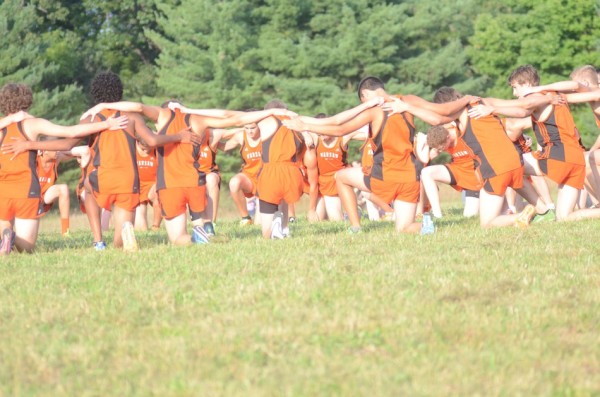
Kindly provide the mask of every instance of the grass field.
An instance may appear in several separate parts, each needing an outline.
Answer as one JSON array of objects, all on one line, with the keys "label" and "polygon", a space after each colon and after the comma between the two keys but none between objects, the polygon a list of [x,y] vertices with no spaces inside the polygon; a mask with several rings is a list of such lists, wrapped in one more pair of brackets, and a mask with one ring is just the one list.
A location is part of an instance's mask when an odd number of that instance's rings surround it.
[{"label": "grass field", "polygon": [[143,251],[130,255],[112,249],[99,253],[90,250],[91,236],[83,227],[64,240],[45,223],[37,254],[0,257],[0,396],[468,396],[600,396],[600,249],[595,238],[600,232],[600,221],[535,225],[527,229],[481,230],[475,220],[462,219],[459,207],[451,207],[435,235],[423,237],[393,234],[391,223],[365,223],[365,233],[349,236],[343,223],[308,224],[302,220],[293,230],[293,238],[281,241],[262,241],[258,228],[239,229],[231,217],[219,223],[218,232],[229,237],[229,243],[179,248],[168,246],[163,231],[137,235]]}]

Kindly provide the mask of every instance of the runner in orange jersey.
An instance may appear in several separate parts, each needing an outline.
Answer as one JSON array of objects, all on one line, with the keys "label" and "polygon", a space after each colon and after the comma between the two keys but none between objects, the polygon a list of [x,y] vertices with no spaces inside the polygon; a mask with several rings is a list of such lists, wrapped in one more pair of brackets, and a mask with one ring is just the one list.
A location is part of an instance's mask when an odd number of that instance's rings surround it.
[{"label": "runner in orange jersey", "polygon": [[[403,112],[396,114],[384,111],[381,107],[373,107],[364,111],[346,123],[339,126],[315,124],[313,118],[309,124],[305,120],[295,119],[285,123],[294,130],[308,130],[321,134],[341,136],[356,130],[366,124],[370,125],[375,146],[374,161],[368,176],[353,167],[339,171],[336,177],[338,193],[350,220],[352,233],[360,231],[360,223],[353,186],[363,191],[371,191],[386,202],[394,202],[394,208],[396,228],[397,232],[420,232],[421,224],[414,221],[420,189],[420,171],[423,165],[428,159],[421,158],[421,146],[425,139],[422,135],[417,141],[412,114]],[[386,101],[392,101],[394,97],[386,92],[382,81],[374,77],[367,77],[359,85],[359,97],[363,102],[380,96]],[[464,106],[471,98],[465,98],[450,104],[433,104],[414,96],[403,96],[406,100],[428,107],[451,113]]]},{"label": "runner in orange jersey", "polygon": [[[543,173],[552,180],[558,184],[558,194],[556,202],[556,218],[561,221],[600,217],[600,209],[588,209],[574,210],[581,189],[583,189],[585,177],[585,165],[584,150],[580,143],[580,137],[567,104],[539,104],[533,108],[527,109],[521,108],[516,100],[511,101],[494,101],[485,106],[476,107],[470,113],[472,117],[484,117],[492,112],[512,117],[530,117],[538,144],[542,147],[542,151],[534,154]],[[520,98],[524,97],[525,90],[539,85],[539,77],[536,69],[529,64],[515,69],[509,78],[509,83],[513,88],[513,94]],[[575,101],[584,97],[587,101],[600,99],[593,93],[572,94],[571,100]],[[527,98],[537,98],[544,97],[543,93],[532,93]]]},{"label": "runner in orange jersey", "polygon": [[136,230],[148,230],[147,217],[147,208],[149,203],[153,208],[153,215],[152,230],[159,230],[162,219],[158,197],[156,191],[156,182],[158,161],[157,156],[156,149],[151,149],[142,141],[136,141],[137,159],[137,164],[140,181],[140,203],[136,209],[134,226]]},{"label": "runner in orange jersey", "polygon": [[[268,238],[281,238],[288,221],[285,205],[281,206],[284,211],[278,212],[279,204],[293,204],[299,199],[303,192],[303,179],[298,164],[305,137],[292,130],[285,125],[289,119],[272,117],[261,121],[258,125],[261,133],[263,168],[259,176],[258,187],[263,237]],[[315,120],[314,124],[321,124],[330,123],[337,126],[350,120],[362,111],[380,103],[377,98],[327,119],[318,119],[299,117],[294,119],[300,122],[304,120]],[[286,104],[278,100],[273,100],[265,106],[272,107],[286,108]],[[304,133],[307,129],[299,130]]]},{"label": "runner in orange jersey", "polygon": [[7,124],[0,133],[0,230],[2,230],[2,242],[0,246],[0,253],[5,254],[10,252],[14,243],[18,250],[30,251],[34,249],[38,234],[39,218],[43,211],[40,186],[36,168],[36,151],[29,151],[18,154],[13,154],[8,146],[12,143],[23,140],[36,141],[41,133],[48,136],[67,137],[82,137],[106,129],[119,129],[127,122],[127,117],[111,118],[101,122],[67,127],[54,124],[41,118],[27,118],[18,121],[15,115],[22,111],[26,112],[32,104],[33,96],[29,87],[23,84],[10,84],[4,85],[0,91],[0,111],[9,118],[2,119]]},{"label": "runner in orange jersey", "polygon": [[[219,147],[226,152],[231,150],[236,147],[240,147],[239,152],[242,158],[243,163],[240,172],[231,178],[229,185],[231,195],[241,217],[240,225],[244,226],[253,224],[253,220],[248,211],[247,204],[247,199],[253,199],[256,195],[256,188],[258,180],[258,175],[262,166],[262,146],[260,138],[260,131],[256,123],[245,125],[243,129],[237,129],[229,132],[223,137],[228,139],[225,143],[221,143]],[[254,111],[257,109],[251,109],[247,111]]]},{"label": "runner in orange jersey", "polygon": [[[482,101],[474,98],[469,104],[451,116],[443,116],[422,108],[396,100],[392,104],[396,112],[402,110],[411,112],[434,126],[430,131],[444,127],[439,124],[455,122],[461,133],[465,142],[474,154],[476,163],[483,180],[483,187],[480,192],[480,222],[483,227],[489,227],[514,225],[527,226],[536,212],[540,214],[547,212],[547,207],[529,184],[523,185],[523,168],[522,159],[508,136],[499,118],[490,116],[480,120],[469,117],[468,110]],[[504,202],[504,195],[507,187],[514,187],[530,203],[535,204],[535,208],[530,208],[519,217],[515,215],[500,215]],[[533,107],[540,103],[549,103],[553,98],[549,96],[541,98],[520,100],[521,106]],[[492,100],[486,97],[485,101]]]},{"label": "runner in orange jersey", "polygon": [[[199,170],[199,146],[191,146],[183,144],[175,144],[158,149],[159,163],[157,181],[157,190],[170,242],[177,245],[185,245],[191,242],[204,243],[208,241],[206,233],[203,228],[202,214],[205,210],[206,204],[205,174]],[[175,136],[182,128],[191,130],[197,142],[202,141],[207,128],[223,128],[254,123],[266,117],[277,115],[291,115],[286,111],[274,110],[251,112],[242,112],[214,109],[189,109],[176,102],[165,103],[162,107],[144,105],[139,103],[121,102],[122,103],[103,104],[90,111],[95,112],[107,107],[124,111],[133,111],[141,113],[153,120],[157,120],[157,127],[160,136]],[[187,207],[190,212],[193,226],[193,235],[188,234],[186,228],[187,219],[185,212]]]}]

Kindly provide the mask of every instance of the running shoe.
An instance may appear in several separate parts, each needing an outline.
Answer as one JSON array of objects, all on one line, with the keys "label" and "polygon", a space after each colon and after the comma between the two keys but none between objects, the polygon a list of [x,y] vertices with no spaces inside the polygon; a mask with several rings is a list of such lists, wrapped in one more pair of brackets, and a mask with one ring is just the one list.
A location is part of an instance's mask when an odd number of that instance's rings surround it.
[{"label": "running shoe", "polygon": [[542,214],[536,214],[532,222],[533,223],[556,221],[556,215],[555,210],[551,209],[549,209],[546,213]]},{"label": "running shoe", "polygon": [[101,251],[106,249],[107,247],[104,241],[93,242],[94,249],[97,251]]},{"label": "running shoe", "polygon": [[209,243],[210,238],[203,227],[199,225],[197,225],[193,227],[192,232],[192,237],[191,239],[192,243],[199,244],[205,244]]},{"label": "running shoe", "polygon": [[240,226],[248,226],[253,224],[253,221],[251,217],[244,217],[239,221]]},{"label": "running shoe", "polygon": [[130,222],[125,222],[122,227],[122,231],[123,249],[126,252],[138,252],[139,248],[135,235],[134,230],[134,225]]},{"label": "running shoe", "polygon": [[0,255],[7,255],[11,253],[14,244],[15,234],[10,228],[5,228],[2,233],[2,237],[0,245]]},{"label": "running shoe", "polygon": [[420,233],[421,235],[425,235],[434,234],[435,232],[435,226],[432,218],[430,214],[428,213],[424,213],[423,215],[421,228]]},{"label": "running shoe", "polygon": [[214,236],[215,236],[216,233],[215,232],[214,226],[212,222],[206,222],[204,225],[204,230],[209,237]]},{"label": "running shoe", "polygon": [[282,222],[283,214],[281,211],[277,211],[274,215],[272,222],[271,237],[271,239],[282,239],[284,238],[282,226]]},{"label": "running shoe", "polygon": [[515,226],[519,228],[527,228],[536,214],[536,210],[534,206],[530,204],[528,204],[518,216],[515,222]]}]

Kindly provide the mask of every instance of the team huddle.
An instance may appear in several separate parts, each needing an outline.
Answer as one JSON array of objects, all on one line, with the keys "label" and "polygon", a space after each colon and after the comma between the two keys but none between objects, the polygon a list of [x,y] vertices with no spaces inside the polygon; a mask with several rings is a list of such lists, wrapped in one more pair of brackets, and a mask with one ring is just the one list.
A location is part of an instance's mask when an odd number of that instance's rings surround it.
[{"label": "team huddle", "polygon": [[[230,192],[241,218],[240,227],[260,222],[264,238],[280,239],[289,236],[288,222],[295,220],[295,205],[304,193],[309,196],[308,221],[349,219],[349,233],[361,232],[359,204],[366,203],[371,218],[382,217],[394,221],[397,232],[429,234],[435,231],[434,221],[442,216],[437,183],[443,183],[465,193],[465,217],[479,214],[482,227],[512,226],[527,227],[531,222],[562,221],[600,217],[600,137],[586,153],[569,109],[569,103],[589,103],[600,128],[600,93],[596,68],[586,65],[571,73],[571,80],[540,86],[538,72],[530,64],[514,70],[508,80],[517,99],[507,100],[463,95],[449,86],[438,89],[432,103],[414,95],[389,95],[381,79],[367,76],[358,86],[360,105],[330,117],[323,114],[311,117],[295,114],[281,100],[272,100],[261,110],[234,111],[217,109],[191,109],[174,100],[158,106],[122,101],[123,84],[115,73],[101,73],[92,81],[90,94],[96,105],[83,114],[79,125],[61,126],[28,114],[33,98],[30,88],[22,84],[6,84],[0,91],[0,111],[6,116],[0,119],[0,255],[8,254],[14,249],[30,252],[35,248],[40,219],[58,200],[62,234],[69,233],[69,192],[66,185],[55,185],[59,160],[77,158],[82,170],[77,192],[81,209],[87,216],[97,251],[106,248],[103,238],[107,216],[112,216],[115,231],[113,245],[132,252],[138,249],[134,229],[148,229],[146,207],[153,206],[152,228],[158,230],[163,222],[170,242],[175,245],[204,244],[214,239],[221,180],[215,157],[218,149],[228,151],[238,147],[243,161],[242,170],[230,180]],[[350,167],[347,161],[348,142],[353,139],[362,141],[360,165]],[[451,154],[450,164],[428,165],[441,151]],[[431,125],[426,134],[416,132],[414,116]],[[556,202],[550,195],[546,177],[558,185]],[[538,148],[532,148],[532,139],[523,133],[530,128],[534,132]],[[528,203],[519,212],[517,194]],[[146,125],[148,119],[157,127],[155,133]],[[258,210],[252,219],[254,202],[258,200]],[[193,227],[188,233],[188,212]]]}]

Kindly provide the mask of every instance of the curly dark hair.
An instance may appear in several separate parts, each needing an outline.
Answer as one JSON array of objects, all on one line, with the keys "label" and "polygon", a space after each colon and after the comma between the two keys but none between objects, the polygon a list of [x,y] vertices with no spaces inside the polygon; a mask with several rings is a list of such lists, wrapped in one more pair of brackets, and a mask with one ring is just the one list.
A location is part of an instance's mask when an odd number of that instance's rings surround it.
[{"label": "curly dark hair", "polygon": [[536,68],[531,65],[522,65],[515,69],[511,74],[508,79],[508,84],[511,85],[514,83],[523,84],[529,84],[533,86],[539,86],[540,79]]},{"label": "curly dark hair", "polygon": [[430,128],[427,133],[427,144],[430,146],[428,147],[437,149],[445,145],[449,135],[448,131],[445,127],[441,125],[437,125]]},{"label": "curly dark hair", "polygon": [[122,100],[123,92],[123,85],[118,75],[111,72],[103,72],[96,75],[91,84],[90,91],[91,96],[95,104],[117,102]]},{"label": "curly dark hair", "polygon": [[0,91],[0,111],[6,116],[22,110],[27,111],[33,102],[33,96],[31,88],[24,84],[10,83],[5,85],[4,85]]}]

